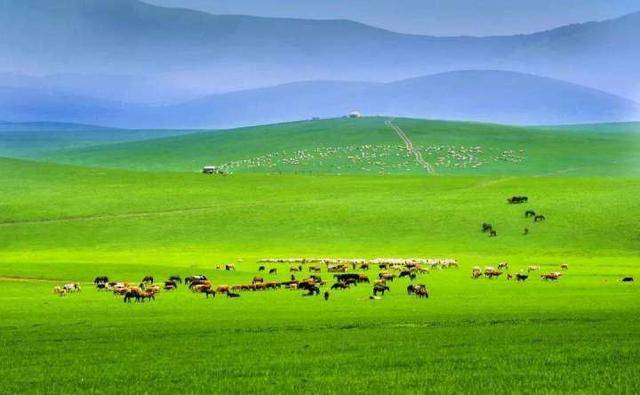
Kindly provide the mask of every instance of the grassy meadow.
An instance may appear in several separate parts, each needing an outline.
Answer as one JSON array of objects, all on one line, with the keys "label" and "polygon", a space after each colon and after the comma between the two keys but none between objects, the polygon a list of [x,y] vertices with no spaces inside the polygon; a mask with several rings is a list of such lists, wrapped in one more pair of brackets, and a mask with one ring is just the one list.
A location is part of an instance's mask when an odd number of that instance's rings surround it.
[{"label": "grassy meadow", "polygon": [[[295,393],[559,392],[634,393],[640,386],[640,287],[617,281],[625,275],[640,279],[640,193],[638,131],[633,125],[601,125],[530,129],[507,126],[395,119],[427,161],[440,163],[431,177],[403,149],[400,138],[378,118],[295,123],[130,142],[96,143],[92,146],[35,151],[22,142],[31,159],[0,158],[0,334],[0,393],[124,392]],[[371,286],[364,283],[346,291],[332,291],[329,300],[287,289],[241,293],[241,297],[207,299],[184,288],[158,294],[156,302],[127,304],[109,292],[97,292],[90,283],[96,275],[108,275],[112,280],[139,282],[146,274],[162,280],[171,275],[207,274],[215,284],[248,283],[257,274],[258,259],[274,257],[429,257],[456,258],[461,266],[420,275],[415,282],[427,284],[431,297],[425,300],[405,294],[409,280],[395,280],[382,300],[370,300]],[[558,282],[540,281],[537,271],[523,284],[501,278],[471,280],[471,267],[495,265],[508,260],[511,274],[538,264],[541,272],[557,271],[564,262],[570,267]],[[197,173],[202,165],[232,163],[230,176],[207,176]],[[83,291],[63,297],[53,296],[52,287],[71,281],[82,282]],[[280,271],[265,278],[284,281],[290,277],[288,264],[266,264]],[[546,215],[547,221],[537,224],[523,216],[527,208]],[[528,195],[529,204],[509,206],[504,199],[513,195]],[[479,231],[483,221],[492,223],[499,234],[494,239]],[[236,263],[236,273],[216,269],[226,263]],[[323,270],[321,276],[330,284],[332,275]],[[375,278],[379,270],[372,268],[366,275]]]}]

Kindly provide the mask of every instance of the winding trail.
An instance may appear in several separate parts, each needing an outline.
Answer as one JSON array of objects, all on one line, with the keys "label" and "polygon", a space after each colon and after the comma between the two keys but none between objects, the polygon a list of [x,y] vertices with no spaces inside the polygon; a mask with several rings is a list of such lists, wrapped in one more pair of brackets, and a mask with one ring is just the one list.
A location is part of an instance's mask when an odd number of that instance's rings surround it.
[{"label": "winding trail", "polygon": [[430,174],[435,174],[435,170],[433,166],[429,163],[424,160],[421,153],[417,150],[416,150],[411,141],[403,130],[398,126],[393,123],[392,120],[388,120],[384,123],[393,130],[403,141],[408,152],[414,155],[417,163],[422,166],[425,171]]}]

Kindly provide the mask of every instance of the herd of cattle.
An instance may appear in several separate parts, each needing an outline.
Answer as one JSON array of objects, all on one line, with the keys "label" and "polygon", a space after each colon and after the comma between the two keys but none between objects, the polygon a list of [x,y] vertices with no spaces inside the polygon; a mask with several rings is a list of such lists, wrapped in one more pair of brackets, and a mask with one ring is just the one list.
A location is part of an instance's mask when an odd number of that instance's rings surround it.
[{"label": "herd of cattle", "polygon": [[[406,288],[406,294],[429,299],[429,290],[425,284],[414,284],[414,280],[434,269],[458,268],[458,262],[454,259],[403,259],[391,258],[368,260],[364,259],[294,258],[287,259],[275,258],[260,260],[257,274],[249,282],[231,285],[224,284],[216,285],[205,275],[201,274],[184,277],[174,275],[157,284],[153,276],[145,276],[140,283],[111,281],[107,276],[99,276],[94,279],[93,283],[98,291],[110,292],[114,295],[122,297],[125,303],[153,301],[160,291],[173,291],[182,286],[197,294],[202,294],[207,298],[225,294],[228,298],[239,298],[242,292],[252,292],[285,289],[303,291],[302,296],[315,296],[322,295],[328,301],[333,291],[344,291],[362,284],[368,284],[373,288],[369,299],[378,300],[382,298],[396,279],[408,279],[410,283]],[[509,263],[503,262],[494,267],[490,266],[483,268],[477,266],[472,269],[472,279],[484,277],[491,279],[504,275],[509,280],[514,279],[519,282],[526,281],[531,273],[540,270],[539,266],[530,266],[525,270],[514,273],[509,272]],[[265,278],[263,273],[277,275],[278,267],[267,268],[266,264],[289,264],[289,278],[285,281]],[[54,287],[54,293],[61,296],[81,291],[81,287],[77,282]],[[559,271],[540,274],[542,280],[554,281],[560,279],[569,268],[567,264],[562,264]],[[218,270],[235,271],[234,263],[216,267]],[[379,269],[377,275],[371,279],[368,273],[371,268]],[[323,271],[329,274],[330,284],[319,275]],[[634,282],[633,277],[624,277],[621,282]],[[303,265],[307,265],[308,276],[303,275]]]},{"label": "herd of cattle", "polygon": [[[483,277],[483,276],[490,279],[499,277],[505,273],[508,281],[514,279],[519,282],[526,281],[529,277],[529,273],[540,270],[540,267],[536,265],[532,265],[528,266],[527,270],[516,273],[508,273],[509,265],[506,261],[498,264],[497,268],[492,266],[488,266],[483,269],[478,266],[473,267],[471,278],[476,279]],[[567,264],[560,264],[560,271],[539,274],[542,280],[547,280],[554,281],[559,279],[563,276],[563,272],[568,270],[569,268]]]},{"label": "herd of cattle", "polygon": [[[123,298],[125,303],[151,301],[155,300],[155,295],[162,290],[171,292],[182,285],[194,293],[203,294],[208,298],[219,294],[238,299],[243,291],[262,291],[282,289],[298,290],[303,291],[303,296],[316,296],[322,294],[325,300],[330,299],[330,291],[338,291],[347,290],[364,283],[372,285],[371,299],[379,300],[386,292],[390,292],[390,285],[394,280],[404,278],[412,281],[406,288],[407,295],[414,295],[420,298],[429,298],[429,292],[425,284],[413,284],[419,275],[427,274],[432,269],[458,268],[456,259],[424,259],[420,258],[408,259],[390,258],[369,260],[363,259],[294,258],[290,259],[264,259],[259,261],[258,274],[253,277],[251,281],[243,284],[225,285],[215,285],[205,274],[195,275],[184,278],[175,275],[158,284],[152,276],[145,276],[140,283],[111,281],[107,276],[97,276],[93,282],[97,290],[110,292]],[[269,275],[277,275],[279,267],[265,267],[269,263],[289,263],[289,278],[286,282],[267,279],[260,273],[268,271]],[[54,292],[61,296],[80,291],[80,285],[75,282],[59,287],[55,287]],[[219,270],[236,271],[234,263],[215,267]],[[376,277],[371,279],[367,273],[374,266],[380,269]],[[319,275],[322,271],[331,274],[331,285]],[[303,265],[307,265],[308,277],[302,276],[304,269]]]}]

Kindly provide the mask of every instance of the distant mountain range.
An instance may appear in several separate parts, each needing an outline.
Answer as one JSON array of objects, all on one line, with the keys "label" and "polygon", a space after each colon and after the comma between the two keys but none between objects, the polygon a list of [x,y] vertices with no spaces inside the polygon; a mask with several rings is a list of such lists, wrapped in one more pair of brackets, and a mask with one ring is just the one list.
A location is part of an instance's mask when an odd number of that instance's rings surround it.
[{"label": "distant mountain range", "polygon": [[343,116],[354,110],[370,115],[399,116],[438,119],[469,120],[515,124],[560,124],[632,120],[640,118],[640,107],[633,101],[593,89],[557,80],[519,73],[500,71],[459,71],[432,75],[389,83],[319,81],[291,83],[272,87],[214,95],[176,105],[154,106],[124,104],[117,102],[15,88],[0,88],[0,119],[17,122],[24,122],[32,120],[98,124],[113,127],[144,128],[222,128],[281,122],[319,117],[324,118]]},{"label": "distant mountain range", "polygon": [[[118,101],[172,103],[207,94],[269,86],[295,81],[310,80],[391,81],[424,75],[467,69],[500,69],[535,74],[564,80],[640,100],[640,53],[637,42],[640,35],[640,12],[612,20],[573,25],[535,34],[498,37],[435,37],[400,34],[344,20],[323,21],[226,15],[218,16],[190,10],[157,7],[135,0],[19,0],[1,0],[0,5],[0,54],[0,86],[27,88],[47,87],[70,94],[85,95]],[[14,74],[48,75],[30,81]]]}]

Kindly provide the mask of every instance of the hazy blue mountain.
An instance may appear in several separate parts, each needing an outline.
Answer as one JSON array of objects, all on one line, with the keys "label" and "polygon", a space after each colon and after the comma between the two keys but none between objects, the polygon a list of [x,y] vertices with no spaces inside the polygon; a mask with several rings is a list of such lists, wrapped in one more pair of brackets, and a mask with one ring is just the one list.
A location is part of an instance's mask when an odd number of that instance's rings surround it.
[{"label": "hazy blue mountain", "polygon": [[321,117],[325,118],[343,116],[354,110],[370,115],[405,116],[410,117],[467,120],[517,124],[556,124],[629,121],[640,119],[640,109],[635,102],[597,90],[562,81],[520,73],[500,71],[458,71],[386,83],[322,81],[293,83],[266,88],[214,95],[176,105],[160,106],[125,105],[121,103],[48,93],[0,88],[0,119],[12,121],[46,121],[88,123],[127,128],[219,128],[263,124]]},{"label": "hazy blue mountain", "polygon": [[[610,21],[574,25],[535,34],[503,37],[434,37],[399,34],[348,21],[339,20],[319,21],[226,15],[217,16],[195,11],[157,7],[134,0],[19,0],[0,0],[0,65],[0,71],[27,74],[71,74],[96,75],[96,81],[108,74],[139,76],[152,80],[157,92],[157,102],[169,102],[173,93],[182,97],[209,92],[260,87],[299,80],[354,80],[387,81],[462,69],[495,69],[519,71],[557,78],[636,98],[640,97],[640,63],[637,40],[640,36],[640,12]],[[136,87],[124,83],[122,98],[109,92],[108,98],[122,100],[134,96],[128,89],[144,90],[146,86]],[[84,95],[90,90],[69,92]]]}]

